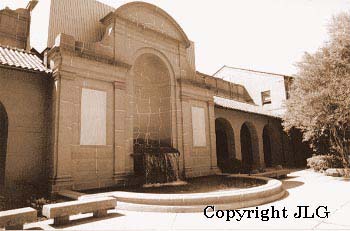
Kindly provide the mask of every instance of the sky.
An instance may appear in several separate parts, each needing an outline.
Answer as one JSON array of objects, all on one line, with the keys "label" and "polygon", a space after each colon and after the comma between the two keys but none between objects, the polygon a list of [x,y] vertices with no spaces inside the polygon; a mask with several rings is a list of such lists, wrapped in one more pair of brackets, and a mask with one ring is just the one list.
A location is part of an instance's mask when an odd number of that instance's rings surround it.
[{"label": "sky", "polygon": [[[195,42],[197,70],[209,74],[213,74],[224,65],[289,75],[297,74],[295,63],[299,61],[305,52],[314,53],[327,39],[327,26],[332,16],[344,11],[350,11],[350,0],[175,0],[144,0],[160,7],[171,15],[179,23],[191,41]],[[50,0],[39,0],[38,6],[34,9],[32,22],[31,37],[32,46],[41,51],[46,47]],[[0,9],[8,6],[13,9],[26,6],[29,0],[0,0]],[[101,0],[99,1],[116,8],[131,1],[123,0]]]}]

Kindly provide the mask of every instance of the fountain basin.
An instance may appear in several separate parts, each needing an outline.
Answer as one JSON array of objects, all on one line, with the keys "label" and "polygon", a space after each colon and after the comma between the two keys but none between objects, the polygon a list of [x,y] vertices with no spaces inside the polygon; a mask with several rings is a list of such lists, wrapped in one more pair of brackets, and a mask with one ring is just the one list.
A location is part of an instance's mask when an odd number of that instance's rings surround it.
[{"label": "fountain basin", "polygon": [[202,212],[208,206],[214,206],[218,209],[224,210],[227,209],[237,209],[257,206],[275,201],[281,198],[285,195],[285,191],[282,186],[282,183],[278,180],[262,177],[258,177],[243,175],[231,175],[223,177],[235,178],[238,179],[260,181],[265,182],[265,184],[255,187],[244,189],[236,189],[220,191],[200,193],[159,194],[151,193],[123,192],[119,191],[96,194],[86,195],[79,197],[79,201],[87,198],[107,196],[116,198],[118,202],[117,209],[120,210],[136,211],[151,212],[170,212],[177,213]]}]

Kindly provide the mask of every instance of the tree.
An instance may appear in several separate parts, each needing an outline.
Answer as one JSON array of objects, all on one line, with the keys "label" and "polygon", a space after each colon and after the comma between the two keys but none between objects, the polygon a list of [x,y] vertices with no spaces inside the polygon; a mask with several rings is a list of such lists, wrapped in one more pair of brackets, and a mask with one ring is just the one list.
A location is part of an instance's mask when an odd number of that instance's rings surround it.
[{"label": "tree", "polygon": [[305,53],[301,61],[297,63],[298,73],[291,88],[291,98],[286,102],[287,112],[284,117],[284,127],[287,132],[294,128],[300,129],[303,133],[303,137],[305,141],[309,141],[314,149],[319,152],[329,151],[333,154],[341,157],[344,167],[349,168],[350,122],[350,13],[341,13],[333,18],[328,28],[329,36],[329,40],[313,54]]}]

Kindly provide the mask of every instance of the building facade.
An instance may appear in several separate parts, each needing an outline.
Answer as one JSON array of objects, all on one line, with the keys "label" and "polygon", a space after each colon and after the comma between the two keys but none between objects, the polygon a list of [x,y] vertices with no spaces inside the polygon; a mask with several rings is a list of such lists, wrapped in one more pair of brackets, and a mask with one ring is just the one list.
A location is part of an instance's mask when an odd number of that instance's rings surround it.
[{"label": "building facade", "polygon": [[293,77],[285,75],[251,70],[226,66],[223,66],[219,71],[214,74],[215,77],[234,83],[243,85],[247,90],[252,97],[255,104],[277,116],[282,116],[285,112],[285,102],[289,97],[289,92]]},{"label": "building facade", "polygon": [[[278,165],[293,166],[300,164],[305,160],[305,150],[295,148],[303,145],[300,140],[292,139],[283,133],[280,117],[256,105],[252,94],[242,85],[197,72],[195,65],[194,44],[171,16],[161,9],[151,4],[140,2],[132,2],[115,9],[92,0],[52,0],[48,46],[44,59],[49,71],[45,74],[50,81],[42,92],[49,112],[41,113],[39,109],[31,108],[37,113],[45,115],[45,118],[34,118],[47,126],[48,135],[42,135],[45,161],[39,164],[47,173],[47,180],[51,193],[66,189],[81,190],[137,183],[140,178],[138,171],[137,151],[141,147],[167,147],[177,149],[180,154],[179,162],[181,175],[186,178],[215,174],[226,170],[224,163],[235,159],[242,160],[243,167],[250,170]],[[12,92],[0,94],[0,100],[6,110],[13,105],[3,102]],[[5,183],[9,179],[7,173],[14,165],[6,161]],[[84,25],[84,20],[70,21],[88,17],[90,22]],[[5,155],[7,160],[11,154],[8,146]],[[7,79],[12,77],[1,75],[1,79]],[[15,138],[8,132],[8,140]],[[6,116],[11,122],[11,115]],[[68,16],[75,15],[74,19]]]}]

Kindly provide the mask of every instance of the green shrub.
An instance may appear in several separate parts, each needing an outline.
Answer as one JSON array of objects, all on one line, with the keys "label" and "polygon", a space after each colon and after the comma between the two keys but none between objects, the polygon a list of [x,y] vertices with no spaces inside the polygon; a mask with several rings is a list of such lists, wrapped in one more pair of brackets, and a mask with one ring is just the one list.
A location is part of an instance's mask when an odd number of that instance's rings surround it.
[{"label": "green shrub", "polygon": [[324,171],[330,168],[343,168],[342,160],[340,157],[333,155],[314,155],[314,156],[308,159],[307,160],[307,165],[308,167],[313,169],[316,171]]}]

